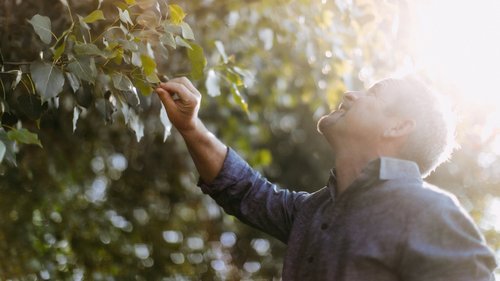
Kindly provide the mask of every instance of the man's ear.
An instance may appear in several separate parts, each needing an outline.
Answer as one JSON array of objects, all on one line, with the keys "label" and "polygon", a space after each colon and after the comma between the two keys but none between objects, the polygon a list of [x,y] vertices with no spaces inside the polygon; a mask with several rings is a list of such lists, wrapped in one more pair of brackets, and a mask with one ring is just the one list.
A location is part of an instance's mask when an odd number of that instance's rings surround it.
[{"label": "man's ear", "polygon": [[414,120],[410,119],[400,119],[393,123],[391,127],[387,128],[382,135],[386,138],[397,138],[406,136],[410,134],[415,129],[416,123]]}]

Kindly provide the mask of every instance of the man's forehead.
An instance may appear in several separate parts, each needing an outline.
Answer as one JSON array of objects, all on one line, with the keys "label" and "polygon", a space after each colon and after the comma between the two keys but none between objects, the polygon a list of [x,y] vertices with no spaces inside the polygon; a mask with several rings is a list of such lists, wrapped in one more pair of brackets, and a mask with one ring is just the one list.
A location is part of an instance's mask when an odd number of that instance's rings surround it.
[{"label": "man's forehead", "polygon": [[379,95],[383,94],[385,96],[390,96],[395,97],[395,96],[400,94],[401,90],[402,90],[399,84],[401,84],[394,81],[391,79],[386,79],[379,81],[372,85],[368,90],[368,91]]}]

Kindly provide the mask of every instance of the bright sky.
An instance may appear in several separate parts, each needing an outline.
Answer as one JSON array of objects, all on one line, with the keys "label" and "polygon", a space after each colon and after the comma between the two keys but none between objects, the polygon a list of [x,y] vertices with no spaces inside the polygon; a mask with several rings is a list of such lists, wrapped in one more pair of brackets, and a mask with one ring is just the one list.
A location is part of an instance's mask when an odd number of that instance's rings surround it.
[{"label": "bright sky", "polygon": [[421,67],[433,76],[452,81],[458,88],[463,89],[462,96],[467,102],[478,102],[490,105],[500,103],[500,92],[499,88],[500,76],[500,0],[421,0],[415,2],[416,8],[411,10],[415,12],[414,35],[415,60],[417,67]]}]

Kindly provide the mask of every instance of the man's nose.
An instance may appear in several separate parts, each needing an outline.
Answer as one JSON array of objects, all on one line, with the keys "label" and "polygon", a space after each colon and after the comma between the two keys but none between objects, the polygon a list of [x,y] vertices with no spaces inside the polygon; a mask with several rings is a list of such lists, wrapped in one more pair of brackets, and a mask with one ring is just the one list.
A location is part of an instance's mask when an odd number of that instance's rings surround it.
[{"label": "man's nose", "polygon": [[351,92],[346,92],[343,96],[342,102],[345,104],[351,105],[354,102],[360,97],[360,93],[356,91],[349,91]]}]

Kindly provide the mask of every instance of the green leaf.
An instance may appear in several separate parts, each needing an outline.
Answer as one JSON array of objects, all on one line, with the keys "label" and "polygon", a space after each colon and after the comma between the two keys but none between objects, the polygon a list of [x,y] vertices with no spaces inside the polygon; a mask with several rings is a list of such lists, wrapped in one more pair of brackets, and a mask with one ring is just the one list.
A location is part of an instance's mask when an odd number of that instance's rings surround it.
[{"label": "green leaf", "polygon": [[145,128],[144,124],[140,119],[138,115],[134,113],[131,117],[128,123],[129,126],[134,132],[135,133],[137,142],[141,142],[140,141],[144,135],[144,128]]},{"label": "green leaf", "polygon": [[239,79],[243,78],[242,82],[244,87],[252,87],[255,81],[255,78],[252,72],[248,70],[240,68],[235,66],[235,67],[232,68],[233,71],[241,77]]},{"label": "green leaf", "polygon": [[220,79],[217,75],[215,71],[211,68],[208,72],[206,82],[205,80],[205,84],[207,91],[208,95],[212,97],[218,96],[221,94],[220,87]]},{"label": "green leaf", "polygon": [[65,73],[65,74],[68,81],[69,82],[72,89],[75,94],[81,86],[80,82],[78,78],[75,74],[68,72]]},{"label": "green leaf", "polygon": [[150,10],[147,10],[143,12],[135,19],[138,24],[151,29],[155,29],[160,24],[160,20],[158,16],[154,11]]},{"label": "green leaf", "polygon": [[144,71],[145,75],[148,76],[155,73],[156,71],[156,64],[155,60],[150,57],[146,55],[141,55],[140,57]]},{"label": "green leaf", "polygon": [[108,56],[94,44],[90,43],[78,43],[74,46],[74,50],[76,54],[81,55],[86,55],[93,56],[91,55],[101,56],[106,58]]},{"label": "green leaf", "polygon": [[165,32],[169,32],[175,34],[181,33],[182,31],[181,27],[178,25],[174,25],[167,21],[165,23],[164,21],[163,27]]},{"label": "green leaf", "polygon": [[158,2],[155,0],[136,0],[137,4],[140,8],[144,10],[152,8]]},{"label": "green leaf", "polygon": [[134,65],[138,67],[142,67],[142,63],[141,58],[140,59],[141,53],[139,52],[133,52],[130,59],[130,64],[131,62],[133,66]]},{"label": "green leaf", "polygon": [[242,108],[244,112],[248,114],[249,113],[248,109],[248,105],[244,99],[243,98],[236,85],[234,84],[232,84],[231,91],[234,99],[238,105]]},{"label": "green leaf", "polygon": [[50,44],[52,40],[51,22],[50,18],[36,14],[28,21],[33,27],[36,33],[45,44]]},{"label": "green leaf", "polygon": [[12,141],[15,141],[19,143],[30,144],[34,144],[39,146],[42,147],[42,145],[39,139],[37,134],[31,132],[24,128],[20,128],[22,129],[16,129],[12,130],[7,133],[7,137]]},{"label": "green leaf", "polygon": [[123,10],[119,8],[118,7],[119,13],[119,17],[122,22],[127,24],[133,25],[133,23],[130,17],[128,10]]},{"label": "green leaf", "polygon": [[95,10],[83,19],[84,22],[88,23],[92,23],[99,20],[104,20],[105,18],[103,12],[100,10]]},{"label": "green leaf", "polygon": [[79,106],[75,106],[73,112],[73,117],[72,121],[73,127],[73,132],[77,131],[76,130],[78,120],[82,111],[83,110],[78,107]]},{"label": "green leaf", "polygon": [[143,79],[138,77],[134,77],[133,79],[133,83],[134,85],[139,91],[143,96],[147,96],[151,94],[153,91],[153,90],[150,84],[146,81]]},{"label": "green leaf", "polygon": [[31,76],[34,82],[37,91],[40,95],[43,102],[57,96],[63,89],[64,81],[64,77],[62,72],[57,68],[53,65],[45,62],[36,62],[31,65]]},{"label": "green leaf", "polygon": [[179,5],[175,4],[170,4],[169,6],[170,20],[173,24],[178,25],[182,22],[186,15],[183,10]]},{"label": "green leaf", "polygon": [[124,50],[122,48],[118,48],[113,50],[111,55],[109,57],[115,64],[120,65],[122,63],[124,54]]},{"label": "green leaf", "polygon": [[22,78],[22,71],[18,70],[11,70],[4,73],[6,73],[11,74],[15,76],[15,78],[12,82],[11,85],[11,89],[14,90],[20,82]]},{"label": "green leaf", "polygon": [[16,150],[15,142],[10,140],[7,135],[7,134],[3,128],[0,128],[0,140],[4,145],[6,149],[4,156],[4,159],[8,161],[10,163],[15,166],[17,167],[15,150]]},{"label": "green leaf", "polygon": [[106,122],[112,122],[113,120],[113,115],[116,111],[116,109],[114,105],[107,99],[101,98],[96,101],[95,106],[95,107],[102,116]]},{"label": "green leaf", "polygon": [[90,31],[91,28],[90,27],[85,21],[84,23],[83,17],[79,15],[77,15],[78,17],[78,22],[82,31]]},{"label": "green leaf", "polygon": [[227,64],[228,62],[228,57],[225,51],[225,48],[222,42],[218,40],[216,42],[215,40],[215,45],[219,53],[222,57],[224,63]]},{"label": "green leaf", "polygon": [[167,45],[175,49],[176,49],[176,41],[173,35],[173,33],[169,32],[167,32],[162,35],[161,35],[159,39],[162,44]]},{"label": "green leaf", "polygon": [[139,50],[139,47],[137,43],[133,41],[124,40],[122,39],[118,39],[117,42],[124,48],[122,49],[128,50],[132,52],[135,52]]},{"label": "green leaf", "polygon": [[132,5],[136,4],[136,1],[134,0],[125,0],[125,1],[128,5]]},{"label": "green leaf", "polygon": [[67,65],[68,69],[79,78],[82,80],[88,81],[89,82],[94,83],[97,75],[97,71],[94,60],[90,58],[86,57],[82,57],[80,58],[74,58],[76,59]]},{"label": "green leaf", "polygon": [[196,79],[201,79],[203,76],[204,69],[207,63],[203,50],[200,46],[194,43],[191,43],[191,49],[188,49],[188,58],[190,59],[191,65],[191,75],[193,79],[198,80]]},{"label": "green leaf", "polygon": [[115,7],[122,9],[120,10],[125,10],[129,8],[129,6],[125,3],[120,1],[117,1],[113,2],[114,6],[117,6]]},{"label": "green leaf", "polygon": [[179,25],[181,26],[182,35],[185,39],[190,40],[195,40],[194,34],[192,30],[189,25],[185,22],[183,22]]},{"label": "green leaf", "polygon": [[236,72],[231,68],[228,68],[227,70],[226,77],[231,83],[239,87],[242,86],[244,86],[244,82],[240,74]]},{"label": "green leaf", "polygon": [[97,97],[103,97],[107,100],[113,92],[112,91],[112,81],[111,76],[106,73],[102,71],[99,71],[96,80],[95,87],[92,89],[94,93]]},{"label": "green leaf", "polygon": [[133,87],[131,80],[125,75],[124,74],[115,72],[117,73],[113,73],[111,77],[112,78],[113,86],[117,89],[123,91],[131,91]]},{"label": "green leaf", "polygon": [[157,49],[156,53],[159,58],[164,61],[168,61],[169,59],[169,52],[168,48],[164,45],[163,44],[159,44],[158,46],[157,44]]},{"label": "green leaf", "polygon": [[188,48],[188,49],[192,49],[192,47],[189,42],[185,40],[179,36],[176,36],[175,39],[177,45]]},{"label": "green leaf", "polygon": [[128,105],[135,108],[140,104],[140,100],[136,89],[132,87],[132,89],[124,91],[121,91],[120,93],[123,97]]},{"label": "green leaf", "polygon": [[0,141],[0,163],[2,162],[4,157],[6,153],[6,147],[4,143]]},{"label": "green leaf", "polygon": [[61,57],[65,50],[66,46],[66,40],[64,40],[62,44],[58,47],[55,49],[53,58],[54,60],[58,60]]},{"label": "green leaf", "polygon": [[161,82],[156,73],[152,73],[152,74],[146,76],[146,80],[151,83],[159,83]]},{"label": "green leaf", "polygon": [[164,128],[164,134],[163,141],[165,142],[168,137],[171,133],[172,124],[169,119],[165,108],[162,104],[160,114],[160,119],[162,124]]},{"label": "green leaf", "polygon": [[121,111],[123,115],[125,122],[128,126],[129,128],[133,130],[136,136],[137,142],[141,140],[144,135],[144,124],[140,119],[135,110],[131,108],[126,105],[121,106]]}]

